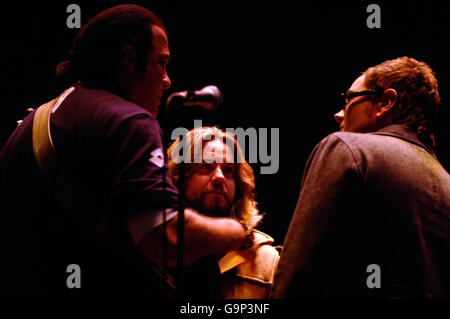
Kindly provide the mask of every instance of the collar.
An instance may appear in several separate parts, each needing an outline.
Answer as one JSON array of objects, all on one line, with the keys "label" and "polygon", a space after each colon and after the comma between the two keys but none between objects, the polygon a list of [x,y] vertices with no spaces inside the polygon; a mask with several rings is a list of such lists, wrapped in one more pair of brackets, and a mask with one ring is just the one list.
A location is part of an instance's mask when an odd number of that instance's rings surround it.
[{"label": "collar", "polygon": [[248,261],[253,260],[256,254],[256,250],[261,246],[267,244],[271,244],[275,241],[272,237],[258,230],[254,230],[254,242],[253,246],[247,249],[231,251],[219,260],[218,264],[220,269],[220,273],[222,274]]},{"label": "collar", "polygon": [[419,138],[416,132],[415,132],[410,128],[406,125],[400,124],[394,124],[385,127],[375,132],[369,134],[383,135],[387,136],[391,136],[402,139],[419,146],[425,149],[429,153],[433,156],[435,156],[435,153],[432,147],[420,139]]}]

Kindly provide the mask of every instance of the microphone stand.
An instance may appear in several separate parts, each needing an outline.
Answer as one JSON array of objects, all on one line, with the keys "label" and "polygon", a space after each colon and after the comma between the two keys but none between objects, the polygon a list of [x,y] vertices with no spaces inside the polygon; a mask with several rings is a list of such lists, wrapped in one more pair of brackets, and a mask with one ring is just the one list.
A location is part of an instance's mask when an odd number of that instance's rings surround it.
[{"label": "microphone stand", "polygon": [[[178,164],[179,174],[178,186],[179,192],[178,212],[177,235],[178,240],[177,245],[177,298],[183,298],[184,294],[184,234],[185,218],[184,214],[185,208],[185,197],[186,199],[185,190],[185,164],[183,160]],[[181,143],[184,151],[185,139],[185,135],[180,142]]]},{"label": "microphone stand", "polygon": [[[162,210],[163,214],[163,239],[162,237],[163,245],[163,278],[168,281],[168,241],[167,236],[166,213],[166,209],[168,200],[167,196],[166,183],[167,168],[166,165],[167,151],[166,142],[167,141],[163,140],[163,148],[164,164],[162,172],[163,176],[163,206]],[[168,124],[168,120],[167,107],[164,112],[160,112],[161,121],[160,122],[161,128],[163,132],[166,132]],[[174,294],[178,298],[178,290],[176,290]]]},{"label": "microphone stand", "polygon": [[[177,234],[177,297],[182,299],[184,296],[185,283],[184,272],[184,239],[185,217],[185,201],[186,197],[185,192],[185,176],[186,168],[183,159],[178,165],[179,173],[178,188],[179,194],[178,211]],[[214,110],[221,105],[223,99],[222,94],[216,86],[207,86],[202,89],[202,91],[208,91],[214,98],[213,105],[209,100],[206,108],[203,104],[204,109],[211,111]],[[183,92],[177,92],[170,95],[166,102],[166,109],[168,110],[173,98],[176,97],[185,99],[193,105],[203,105],[198,101],[194,101],[195,95],[195,91],[185,91]],[[183,151],[185,150],[187,136],[185,135],[180,141],[180,146]],[[182,155],[186,157],[187,153]]]},{"label": "microphone stand", "polygon": [[[185,175],[186,169],[184,161],[182,159],[178,165],[179,178],[178,183],[178,191],[179,195],[178,204],[177,237],[176,266],[177,268],[176,277],[176,284],[177,290],[176,297],[180,299],[184,297],[185,290],[184,261],[184,239],[185,217],[185,202],[186,198],[185,191]],[[166,104],[166,112],[168,112],[173,97],[178,94],[173,94],[168,97]],[[180,139],[180,146],[183,151],[185,150],[186,140],[186,135]]]}]

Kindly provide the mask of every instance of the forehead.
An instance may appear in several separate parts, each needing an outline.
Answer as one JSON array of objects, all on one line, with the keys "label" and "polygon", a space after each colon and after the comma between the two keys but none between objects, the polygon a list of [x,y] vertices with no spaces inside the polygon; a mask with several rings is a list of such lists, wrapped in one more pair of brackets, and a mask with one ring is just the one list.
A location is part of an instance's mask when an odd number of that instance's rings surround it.
[{"label": "forehead", "polygon": [[167,35],[164,30],[160,27],[156,25],[152,25],[151,28],[153,36],[153,40],[152,42],[154,49],[154,51],[156,51],[159,53],[169,54],[168,39]]},{"label": "forehead", "polygon": [[365,75],[363,74],[357,78],[352,84],[348,91],[350,92],[354,92],[364,90],[366,89],[365,84]]},{"label": "forehead", "polygon": [[203,148],[203,160],[210,162],[226,163],[230,163],[234,162],[233,152],[229,146],[224,142],[216,139],[206,143]]}]

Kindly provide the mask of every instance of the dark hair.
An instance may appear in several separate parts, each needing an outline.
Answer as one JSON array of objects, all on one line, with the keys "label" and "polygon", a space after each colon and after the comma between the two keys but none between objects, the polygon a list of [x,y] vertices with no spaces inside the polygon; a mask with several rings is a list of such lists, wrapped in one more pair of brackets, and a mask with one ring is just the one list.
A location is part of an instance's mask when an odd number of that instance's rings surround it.
[{"label": "dark hair", "polygon": [[121,62],[121,48],[127,44],[132,45],[136,52],[137,76],[143,75],[149,54],[152,48],[152,36],[151,25],[157,25],[167,32],[161,19],[149,10],[137,5],[117,5],[101,12],[84,25],[75,38],[71,49],[69,59],[60,63],[57,67],[56,78],[61,86],[66,87],[80,80],[86,88],[105,89],[122,96],[121,91],[116,82],[115,73]]}]

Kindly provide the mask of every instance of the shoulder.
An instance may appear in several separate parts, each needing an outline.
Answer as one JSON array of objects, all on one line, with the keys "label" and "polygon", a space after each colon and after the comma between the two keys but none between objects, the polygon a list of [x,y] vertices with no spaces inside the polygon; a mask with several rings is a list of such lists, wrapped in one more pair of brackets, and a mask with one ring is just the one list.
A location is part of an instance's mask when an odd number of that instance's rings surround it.
[{"label": "shoulder", "polygon": [[377,132],[367,133],[341,132],[335,132],[324,138],[319,144],[325,146],[329,147],[332,145],[340,145],[348,149],[353,152],[376,151],[382,151],[385,153],[391,151],[393,146],[396,152],[401,148],[414,146],[413,144],[394,135],[387,135],[377,134]]},{"label": "shoulder", "polygon": [[220,260],[219,263],[220,270],[222,274],[234,269],[236,270],[236,276],[252,281],[264,284],[272,284],[274,276],[279,260],[279,251],[274,247],[272,245],[274,241],[272,237],[258,230],[254,230],[255,234],[254,245],[248,249],[231,251]]},{"label": "shoulder", "polygon": [[270,236],[261,231],[255,229],[253,230],[254,234],[254,241],[256,246],[269,245],[273,243],[274,241],[274,239]]},{"label": "shoulder", "polygon": [[409,153],[414,145],[406,141],[393,136],[389,136],[370,133],[335,132],[322,139],[316,146],[312,154],[316,159],[323,160],[328,160],[333,159],[345,163],[353,163],[359,166],[369,163],[372,159],[397,157],[401,154]]},{"label": "shoulder", "polygon": [[359,150],[364,134],[340,132],[335,132],[325,137],[315,146],[308,159],[303,177],[304,180],[308,172],[312,172],[314,176],[313,180],[317,182],[318,180],[315,175],[322,176],[324,172],[341,172],[350,169],[360,171],[360,167],[362,163],[361,158],[361,153]]},{"label": "shoulder", "polygon": [[321,140],[318,144],[318,146],[327,147],[338,146],[354,150],[366,147],[369,147],[373,145],[373,143],[382,142],[384,137],[380,136],[366,133],[342,132],[335,132],[330,134]]},{"label": "shoulder", "polygon": [[266,284],[273,284],[273,279],[279,259],[279,251],[272,245],[274,241],[272,237],[260,231],[255,230],[255,243],[253,247],[249,248],[251,254],[251,258],[247,258],[247,262],[238,266],[237,275],[244,278],[260,282]]},{"label": "shoulder", "polygon": [[143,117],[147,118],[151,121],[157,121],[148,111],[136,104],[122,98],[109,92],[97,90],[90,90],[93,97],[93,101],[99,109],[99,111],[107,113],[111,116],[113,116],[124,119],[136,117]]},{"label": "shoulder", "polygon": [[73,106],[65,109],[71,113],[75,111],[74,118],[81,117],[86,126],[92,129],[92,133],[105,132],[106,136],[112,136],[122,132],[148,136],[159,136],[161,133],[159,124],[156,118],[146,110],[138,105],[107,91],[87,89],[76,87],[75,93],[68,97],[67,102]]},{"label": "shoulder", "polygon": [[[321,140],[315,147],[311,153],[306,164],[302,180],[302,184],[307,183],[313,186],[314,189],[319,188],[324,184],[337,183],[341,184],[344,181],[354,181],[365,182],[368,170],[377,169],[382,167],[382,162],[387,161],[391,161],[397,155],[397,143],[402,143],[391,137],[366,133],[340,132],[334,132]],[[385,159],[380,162],[380,158]]]},{"label": "shoulder", "polygon": [[313,152],[308,168],[312,173],[312,180],[316,182],[318,174],[324,174],[325,170],[336,174],[340,172],[357,172],[362,179],[363,184],[369,181],[383,181],[388,177],[391,185],[398,176],[423,175],[425,170],[432,166],[436,166],[437,162],[435,158],[422,147],[406,139],[402,139],[401,136],[381,134],[377,132],[369,133],[360,133],[336,132],[326,137],[318,144]]},{"label": "shoulder", "polygon": [[75,86],[75,90],[68,96],[60,107],[65,109],[64,113],[74,113],[73,116],[77,115],[82,116],[87,120],[97,121],[99,123],[114,119],[114,120],[123,121],[128,119],[137,117],[142,118],[146,118],[152,122],[156,122],[156,119],[146,110],[140,106],[110,92],[102,90],[90,89],[86,89],[79,86]]}]

